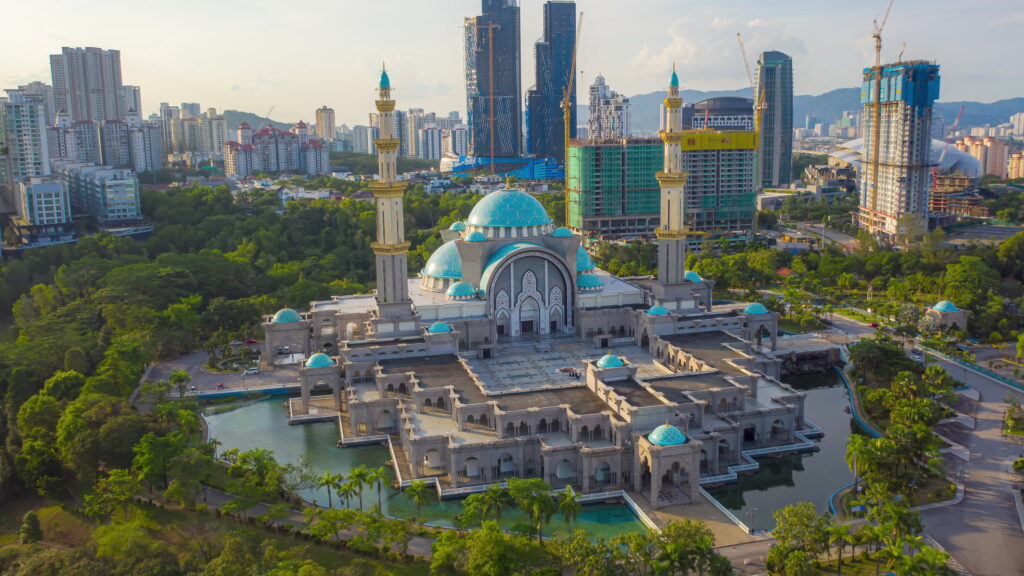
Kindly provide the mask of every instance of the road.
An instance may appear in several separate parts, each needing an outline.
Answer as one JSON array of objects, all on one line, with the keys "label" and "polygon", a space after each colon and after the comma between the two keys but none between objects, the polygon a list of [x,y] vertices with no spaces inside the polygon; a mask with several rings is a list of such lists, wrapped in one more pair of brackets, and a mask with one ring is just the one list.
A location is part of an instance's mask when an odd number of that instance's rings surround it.
[{"label": "road", "polygon": [[[186,370],[191,376],[190,387],[194,386],[200,391],[217,389],[218,385],[223,384],[224,389],[238,389],[255,386],[262,387],[297,382],[299,375],[298,366],[277,367],[271,371],[264,371],[258,374],[245,375],[239,372],[210,372],[204,367],[208,357],[205,352],[200,351],[159,363],[153,366],[147,381],[152,382],[169,379],[171,373],[175,370]],[[175,395],[176,391],[172,389],[171,394]]]},{"label": "road", "polygon": [[[1003,415],[1006,405],[1003,399],[1011,388],[953,363],[938,361],[955,378],[978,390],[980,397],[973,415],[976,419],[976,429],[967,436],[966,444],[971,454],[970,462],[962,464],[963,481],[966,489],[964,501],[958,505],[921,512],[924,529],[975,576],[1024,574],[1024,536],[1011,494],[1010,478],[1007,472],[1007,464],[1018,456],[1020,448],[1017,442],[1004,438],[1001,433]],[[1018,398],[1024,398],[1024,394],[1015,393]]]},{"label": "road", "polygon": [[[830,241],[844,246],[855,241],[855,238],[849,235],[829,228],[825,228],[824,235]],[[805,233],[811,234],[818,237],[822,236],[822,226],[819,224],[797,223],[786,222],[781,224],[787,227],[791,227]]]}]

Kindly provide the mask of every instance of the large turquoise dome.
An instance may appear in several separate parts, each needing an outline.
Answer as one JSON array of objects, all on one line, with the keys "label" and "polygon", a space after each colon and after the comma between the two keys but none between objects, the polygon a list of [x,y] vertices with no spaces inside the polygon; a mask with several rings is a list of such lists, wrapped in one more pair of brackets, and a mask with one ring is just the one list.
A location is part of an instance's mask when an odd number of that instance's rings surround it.
[{"label": "large turquoise dome", "polygon": [[288,308],[279,310],[273,317],[271,322],[276,323],[292,323],[301,321],[301,317],[295,310]]},{"label": "large turquoise dome", "polygon": [[421,274],[435,278],[459,280],[462,277],[461,260],[455,240],[452,240],[439,247],[429,258],[425,266],[421,271]]},{"label": "large turquoise dome", "polygon": [[743,313],[745,314],[756,315],[767,314],[768,311],[763,304],[754,302],[750,304],[744,308]]},{"label": "large turquoise dome", "polygon": [[619,357],[613,354],[608,353],[596,362],[597,366],[604,368],[612,368],[625,366],[625,362]]},{"label": "large turquoise dome", "polygon": [[308,358],[305,364],[307,368],[317,368],[326,367],[334,365],[333,360],[325,354],[321,353],[316,353]]},{"label": "large turquoise dome", "polygon": [[519,227],[542,226],[550,224],[552,220],[540,202],[530,194],[514,189],[503,189],[491,193],[485,196],[474,206],[467,220],[468,226],[487,227]]},{"label": "large turquoise dome", "polygon": [[445,291],[446,295],[456,298],[473,298],[476,294],[476,290],[467,282],[461,281],[453,284]]},{"label": "large turquoise dome", "polygon": [[692,271],[686,271],[684,275],[684,279],[689,282],[700,282],[704,280],[696,272]]},{"label": "large turquoise dome", "polygon": [[552,237],[561,238],[569,238],[573,236],[573,233],[568,228],[564,227],[557,227],[551,234]]},{"label": "large turquoise dome", "polygon": [[661,446],[673,446],[685,444],[688,440],[686,436],[675,426],[668,424],[657,426],[648,436],[648,440],[653,444]]},{"label": "large turquoise dome", "polygon": [[465,222],[459,221],[455,221],[449,228],[448,230],[461,232],[466,230],[466,226]]},{"label": "large turquoise dome", "polygon": [[577,285],[581,290],[588,291],[594,291],[603,287],[603,280],[592,274],[580,274],[577,279]]},{"label": "large turquoise dome", "polygon": [[594,269],[596,266],[589,254],[582,246],[579,246],[577,252],[576,264],[577,272],[581,272]]},{"label": "large turquoise dome", "polygon": [[434,334],[447,333],[452,332],[451,326],[443,322],[435,322],[428,328],[427,332]]},{"label": "large turquoise dome", "polygon": [[946,299],[937,303],[933,308],[934,310],[942,312],[956,312],[961,311],[956,305]]}]

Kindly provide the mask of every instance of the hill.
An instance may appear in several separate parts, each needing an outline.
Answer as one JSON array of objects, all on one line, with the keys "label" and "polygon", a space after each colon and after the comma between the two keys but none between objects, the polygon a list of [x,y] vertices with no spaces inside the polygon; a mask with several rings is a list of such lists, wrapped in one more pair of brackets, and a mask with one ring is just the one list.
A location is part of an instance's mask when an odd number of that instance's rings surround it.
[{"label": "hill", "polygon": [[235,110],[226,110],[222,113],[227,123],[229,133],[235,131],[239,124],[246,122],[254,129],[258,129],[269,123],[271,125],[282,130],[288,130],[295,124],[275,121],[252,113]]}]

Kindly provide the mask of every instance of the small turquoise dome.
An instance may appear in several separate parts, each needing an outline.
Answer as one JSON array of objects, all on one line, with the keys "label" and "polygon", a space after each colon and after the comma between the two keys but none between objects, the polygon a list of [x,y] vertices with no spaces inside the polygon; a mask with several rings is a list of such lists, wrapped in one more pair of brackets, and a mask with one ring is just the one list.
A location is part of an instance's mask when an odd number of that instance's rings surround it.
[{"label": "small turquoise dome", "polygon": [[661,446],[673,446],[685,444],[688,440],[686,436],[676,427],[667,423],[657,427],[648,435],[647,439],[653,444]]},{"label": "small turquoise dome", "polygon": [[594,269],[596,266],[589,254],[581,245],[577,251],[577,272],[582,272]]},{"label": "small turquoise dome", "polygon": [[323,353],[315,353],[307,359],[305,366],[308,368],[317,368],[326,367],[334,365],[334,361],[330,357]]},{"label": "small turquoise dome", "polygon": [[538,200],[528,193],[515,189],[503,189],[491,193],[483,197],[473,208],[467,220],[467,225],[482,227],[518,227],[541,226],[550,224],[552,220]]},{"label": "small turquoise dome", "polygon": [[390,80],[386,70],[382,70],[380,79],[379,88],[390,88]]},{"label": "small turquoise dome", "polygon": [[580,289],[587,290],[591,290],[603,287],[603,283],[601,279],[592,274],[580,274],[577,279],[577,284]]},{"label": "small turquoise dome", "polygon": [[302,320],[301,316],[295,310],[288,308],[279,310],[273,317],[271,322],[276,323],[291,323],[298,322]]},{"label": "small turquoise dome", "polygon": [[933,308],[934,310],[942,312],[956,312],[961,311],[956,305],[946,299],[937,303]]},{"label": "small turquoise dome", "polygon": [[573,233],[568,228],[564,227],[557,227],[551,234],[552,237],[563,238],[568,238],[573,236]]},{"label": "small turquoise dome", "polygon": [[750,303],[745,309],[744,307],[743,313],[753,315],[767,314],[768,310],[760,303]]},{"label": "small turquoise dome", "polygon": [[655,305],[648,309],[646,313],[652,316],[664,316],[668,315],[667,309],[660,305]]},{"label": "small turquoise dome", "polygon": [[604,368],[609,368],[620,367],[625,366],[625,362],[617,356],[610,353],[608,353],[596,362],[597,366]]},{"label": "small turquoise dome", "polygon": [[448,333],[452,331],[451,326],[443,322],[435,322],[428,328],[427,332],[436,334],[443,333]]},{"label": "small turquoise dome", "polygon": [[461,232],[466,230],[466,226],[465,222],[457,221],[452,224],[448,230]]},{"label": "small turquoise dome", "polygon": [[461,259],[454,239],[442,245],[431,255],[421,273],[426,276],[444,279],[461,279]]},{"label": "small turquoise dome", "polygon": [[476,291],[469,282],[460,281],[450,286],[446,291],[446,296],[465,298],[476,296]]},{"label": "small turquoise dome", "polygon": [[468,235],[465,239],[465,241],[470,242],[484,242],[489,240],[486,235],[479,231],[474,231]]},{"label": "small turquoise dome", "polygon": [[684,280],[691,282],[700,282],[704,280],[696,272],[692,271],[686,271],[684,275]]},{"label": "small turquoise dome", "polygon": [[679,87],[679,80],[678,76],[674,67],[673,66],[672,76],[671,74],[670,83],[670,87]]}]

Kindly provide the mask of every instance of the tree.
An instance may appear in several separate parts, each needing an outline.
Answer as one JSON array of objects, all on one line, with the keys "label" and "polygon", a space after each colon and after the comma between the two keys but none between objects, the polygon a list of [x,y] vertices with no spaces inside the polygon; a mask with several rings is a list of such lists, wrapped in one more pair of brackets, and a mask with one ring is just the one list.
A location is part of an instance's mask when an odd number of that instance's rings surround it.
[{"label": "tree", "polygon": [[837,574],[841,575],[842,571],[843,557],[846,546],[852,542],[852,534],[849,524],[838,524],[828,528],[829,545],[838,548]]},{"label": "tree", "polygon": [[38,494],[55,498],[60,496],[63,490],[64,476],[64,471],[59,458],[51,445],[41,440],[29,440],[24,443],[21,449],[15,456],[15,467],[22,482]]},{"label": "tree", "polygon": [[365,465],[361,465],[349,471],[349,479],[356,488],[359,499],[359,508],[361,512],[363,509],[363,502],[362,497],[364,489],[369,482],[370,471],[366,467]]},{"label": "tree", "polygon": [[557,510],[564,515],[566,523],[571,532],[572,526],[582,509],[582,505],[580,502],[577,494],[570,485],[565,488],[558,501]]},{"label": "tree", "polygon": [[23,438],[30,439],[42,439],[52,443],[55,436],[62,409],[61,403],[56,399],[44,393],[32,395],[19,409],[17,415],[18,428]]},{"label": "tree", "polygon": [[[54,373],[44,384],[43,393],[57,400],[72,400],[76,398],[85,384],[86,380],[82,374],[74,370],[65,370]],[[71,353],[70,349],[67,353]]]},{"label": "tree", "polygon": [[354,498],[358,492],[358,490],[355,484],[352,480],[350,480],[340,484],[340,485],[336,487],[336,492],[339,498],[344,498],[345,506],[348,507],[350,500]]},{"label": "tree", "polygon": [[328,496],[328,508],[333,508],[332,494],[332,490],[338,486],[343,478],[342,473],[332,473],[328,471],[324,471],[321,476],[317,480],[317,488],[326,488]]},{"label": "tree", "polygon": [[404,490],[405,497],[412,501],[416,508],[416,514],[417,518],[420,518],[420,512],[422,504],[426,501],[429,491],[425,482],[421,480],[415,480],[408,485]]},{"label": "tree", "polygon": [[500,525],[502,510],[513,506],[515,503],[510,494],[507,487],[496,484],[491,484],[482,494],[481,509],[480,511],[482,516],[486,516],[493,510],[495,513],[495,519]]},{"label": "tree", "polygon": [[533,528],[536,532],[539,543],[543,543],[543,524],[548,521],[557,509],[557,505],[551,493],[551,485],[538,478],[525,479],[511,478],[508,482],[509,490],[519,509],[529,516]]},{"label": "tree", "polygon": [[912,557],[905,567],[904,573],[908,575],[933,576],[953,576],[959,573],[948,565],[949,559],[948,554],[936,548],[929,546],[921,546],[917,554]]},{"label": "tree", "polygon": [[186,371],[182,369],[175,369],[170,375],[169,380],[172,386],[175,386],[178,390],[180,398],[184,398],[188,383],[192,380],[191,375]]},{"label": "tree", "polygon": [[139,476],[152,484],[160,480],[163,489],[167,490],[169,483],[168,473],[170,461],[182,453],[187,447],[185,439],[180,432],[176,431],[161,437],[151,432],[146,434],[134,448],[135,454],[133,468],[139,472]]},{"label": "tree", "polygon": [[383,484],[388,478],[387,473],[388,471],[386,467],[381,466],[368,472],[366,480],[369,485],[376,485],[376,487],[378,498],[378,510],[382,510],[382,488]]},{"label": "tree", "polygon": [[812,556],[816,556],[822,549],[825,538],[827,523],[826,519],[818,515],[814,505],[808,502],[800,502],[775,511],[774,515],[776,527],[773,531],[778,546],[784,549],[803,551]]},{"label": "tree", "polygon": [[92,494],[86,495],[85,500],[85,510],[87,515],[96,518],[108,518],[112,513],[114,508],[119,506],[122,510],[122,518],[127,521],[129,504],[139,488],[139,480],[126,469],[114,469],[94,486]]},{"label": "tree", "polygon": [[23,544],[31,544],[39,541],[43,539],[43,531],[41,527],[37,512],[34,510],[30,510],[23,515],[23,520],[19,532],[19,541]]}]

